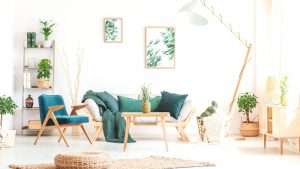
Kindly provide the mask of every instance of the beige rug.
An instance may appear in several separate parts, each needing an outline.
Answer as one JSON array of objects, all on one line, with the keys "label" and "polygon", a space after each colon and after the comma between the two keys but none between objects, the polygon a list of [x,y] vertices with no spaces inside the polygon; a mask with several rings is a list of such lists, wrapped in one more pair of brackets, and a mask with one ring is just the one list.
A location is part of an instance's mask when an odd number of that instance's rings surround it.
[{"label": "beige rug", "polygon": [[[215,165],[208,162],[202,162],[187,160],[175,158],[170,158],[162,157],[153,156],[145,158],[127,159],[112,160],[112,162],[110,168],[113,169],[171,169],[182,168],[203,167],[211,167],[215,166]],[[54,164],[32,164],[28,165],[10,165],[10,168],[15,169],[57,169]]]}]

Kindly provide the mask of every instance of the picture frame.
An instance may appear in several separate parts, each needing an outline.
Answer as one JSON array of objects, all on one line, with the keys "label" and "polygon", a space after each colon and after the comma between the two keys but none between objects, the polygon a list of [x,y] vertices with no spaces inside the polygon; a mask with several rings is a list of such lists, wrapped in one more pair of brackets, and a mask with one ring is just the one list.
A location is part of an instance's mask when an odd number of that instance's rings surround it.
[{"label": "picture frame", "polygon": [[175,67],[175,27],[173,26],[146,26],[145,29],[145,68],[148,69],[174,69]]},{"label": "picture frame", "polygon": [[105,18],[103,19],[104,27],[104,42],[107,43],[122,43],[123,41],[123,20],[122,18],[110,17],[109,18]]}]

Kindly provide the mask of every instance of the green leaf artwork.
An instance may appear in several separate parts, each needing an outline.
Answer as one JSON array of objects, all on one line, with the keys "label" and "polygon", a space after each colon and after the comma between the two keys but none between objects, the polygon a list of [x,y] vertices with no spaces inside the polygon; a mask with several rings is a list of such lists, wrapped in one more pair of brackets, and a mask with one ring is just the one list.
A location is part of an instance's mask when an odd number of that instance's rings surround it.
[{"label": "green leaf artwork", "polygon": [[175,66],[175,31],[174,27],[146,27],[146,58],[145,62],[146,68],[174,68]]},{"label": "green leaf artwork", "polygon": [[120,18],[107,18],[105,19],[104,20],[105,28],[104,37],[104,41],[107,42],[122,42],[122,19]]}]

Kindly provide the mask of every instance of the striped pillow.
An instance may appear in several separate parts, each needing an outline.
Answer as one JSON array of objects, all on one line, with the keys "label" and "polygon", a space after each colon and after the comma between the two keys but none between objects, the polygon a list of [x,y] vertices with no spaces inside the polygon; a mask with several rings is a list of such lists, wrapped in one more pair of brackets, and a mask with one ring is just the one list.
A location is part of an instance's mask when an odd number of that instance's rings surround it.
[{"label": "striped pillow", "polygon": [[162,96],[161,101],[158,107],[158,111],[161,112],[170,112],[170,115],[176,119],[178,119],[180,111],[186,98],[189,95],[187,94],[181,95],[173,93],[169,93],[169,92],[164,91],[160,93],[162,94]]}]

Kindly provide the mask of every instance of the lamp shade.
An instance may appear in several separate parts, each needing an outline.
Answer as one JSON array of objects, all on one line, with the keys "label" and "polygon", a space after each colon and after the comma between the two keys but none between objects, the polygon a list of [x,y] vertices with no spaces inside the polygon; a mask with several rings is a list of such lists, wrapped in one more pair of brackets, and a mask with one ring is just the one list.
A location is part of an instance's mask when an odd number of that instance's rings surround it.
[{"label": "lamp shade", "polygon": [[204,7],[201,3],[200,0],[192,0],[191,2],[182,7],[178,14],[181,20],[190,24],[195,25],[205,25],[209,22],[208,21],[202,14],[204,11]]}]

